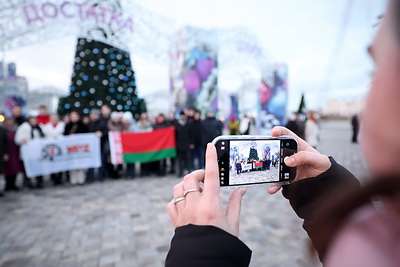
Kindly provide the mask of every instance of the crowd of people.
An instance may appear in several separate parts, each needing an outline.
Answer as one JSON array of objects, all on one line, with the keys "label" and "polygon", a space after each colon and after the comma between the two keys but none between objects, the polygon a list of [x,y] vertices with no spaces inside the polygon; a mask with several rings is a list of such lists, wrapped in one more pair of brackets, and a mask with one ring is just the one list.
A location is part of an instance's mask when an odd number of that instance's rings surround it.
[{"label": "crowd of people", "polygon": [[[142,113],[138,121],[135,120],[131,112],[112,112],[109,106],[104,105],[99,109],[92,109],[87,117],[82,117],[75,110],[61,118],[55,114],[50,114],[46,106],[40,105],[37,114],[31,112],[25,117],[20,106],[13,107],[11,116],[6,117],[2,125],[0,123],[0,155],[2,159],[0,166],[0,174],[4,173],[5,183],[4,191],[19,191],[17,180],[19,173],[23,179],[22,186],[28,188],[44,188],[43,176],[27,177],[20,153],[20,147],[31,140],[43,138],[53,138],[82,133],[95,133],[100,139],[101,161],[101,167],[75,170],[51,174],[49,178],[54,186],[66,183],[77,185],[98,181],[102,181],[106,178],[125,178],[132,179],[138,175],[143,176],[154,175],[163,176],[167,174],[175,174],[179,177],[195,169],[204,169],[204,156],[206,144],[222,133],[223,126],[222,122],[216,119],[213,112],[206,113],[206,118],[202,121],[200,111],[188,109],[177,114],[172,112],[167,116],[160,114],[151,120],[146,113]],[[131,132],[146,132],[171,126],[175,128],[177,157],[155,162],[137,164],[130,163],[115,165],[111,164],[110,150],[108,135],[108,131]]]},{"label": "crowd of people", "polygon": [[[206,144],[223,133],[224,126],[223,122],[215,117],[214,112],[209,112],[203,120],[200,110],[188,109],[178,113],[170,112],[167,116],[162,113],[152,119],[145,113],[140,114],[139,120],[135,120],[131,112],[113,112],[108,105],[104,105],[99,109],[92,109],[88,116],[81,117],[78,112],[73,111],[61,118],[55,114],[50,114],[46,106],[41,104],[36,113],[31,112],[25,117],[21,107],[14,106],[10,116],[6,117],[2,125],[0,123],[0,156],[2,160],[0,166],[0,174],[4,173],[5,183],[4,191],[18,191],[17,182],[18,173],[23,177],[22,186],[28,188],[44,188],[43,176],[27,177],[20,153],[20,146],[34,139],[47,138],[53,139],[63,136],[82,133],[94,133],[100,138],[101,164],[100,168],[94,168],[73,170],[50,174],[50,180],[55,185],[60,185],[64,183],[69,183],[73,185],[80,185],[97,181],[102,181],[106,178],[118,179],[123,178],[132,179],[136,176],[146,176],[153,175],[164,176],[168,174],[175,174],[180,177],[196,169],[204,169],[204,161]],[[113,165],[111,161],[108,132],[112,131],[127,132],[147,132],[171,126],[175,128],[176,138],[176,147],[177,157],[153,162],[137,164],[128,163]],[[255,134],[255,119],[246,115],[240,120],[233,114],[226,124],[226,132],[232,135],[241,135]]]},{"label": "crowd of people", "polygon": [[[97,181],[102,181],[106,178],[118,179],[123,178],[132,179],[136,176],[146,176],[153,175],[164,176],[168,174],[175,174],[180,177],[196,169],[204,169],[204,161],[206,144],[223,133],[224,126],[223,122],[215,117],[214,112],[209,112],[203,120],[200,110],[188,109],[178,113],[170,112],[167,116],[162,113],[152,119],[145,113],[140,114],[139,120],[135,120],[131,112],[113,112],[108,105],[104,105],[99,109],[92,109],[88,116],[81,117],[78,112],[73,111],[61,118],[55,114],[50,114],[46,106],[41,104],[36,113],[31,112],[25,117],[20,106],[14,106],[10,116],[6,117],[2,125],[0,123],[0,156],[2,160],[0,166],[0,174],[4,173],[5,183],[4,191],[18,191],[17,179],[19,173],[23,178],[22,186],[29,188],[44,188],[43,176],[27,177],[20,153],[20,147],[31,140],[43,138],[50,138],[54,139],[63,136],[82,133],[94,133],[100,138],[101,164],[100,168],[94,168],[73,170],[50,174],[50,180],[56,186],[67,182],[73,185],[80,185]],[[176,138],[176,147],[177,157],[153,162],[137,164],[128,163],[113,165],[111,161],[108,132],[112,131],[127,132],[147,132],[171,126],[175,128]],[[254,118],[245,115],[240,120],[233,114],[226,124],[226,132],[232,135],[240,134],[245,135],[256,133]]]}]

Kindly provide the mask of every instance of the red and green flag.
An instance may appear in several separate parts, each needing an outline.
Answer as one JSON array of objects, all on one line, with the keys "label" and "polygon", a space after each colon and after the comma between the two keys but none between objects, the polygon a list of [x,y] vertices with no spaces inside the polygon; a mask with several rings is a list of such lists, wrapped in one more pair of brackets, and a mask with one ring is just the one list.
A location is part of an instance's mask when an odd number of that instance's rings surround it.
[{"label": "red and green flag", "polygon": [[254,167],[257,168],[255,169],[262,168],[263,164],[263,162],[258,162],[254,163]]},{"label": "red and green flag", "polygon": [[115,164],[123,160],[128,163],[145,162],[157,161],[163,159],[176,157],[176,152],[175,131],[173,127],[166,127],[168,128],[158,129],[150,132],[136,133],[124,133],[114,132],[110,133],[110,146],[112,159],[114,155],[113,163]]}]

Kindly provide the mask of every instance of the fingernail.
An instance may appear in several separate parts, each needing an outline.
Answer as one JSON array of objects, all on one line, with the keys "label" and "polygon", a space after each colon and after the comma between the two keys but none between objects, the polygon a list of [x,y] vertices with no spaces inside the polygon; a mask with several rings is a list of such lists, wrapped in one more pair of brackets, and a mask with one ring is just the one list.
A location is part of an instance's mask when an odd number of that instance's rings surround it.
[{"label": "fingernail", "polygon": [[247,189],[245,188],[241,188],[241,195],[243,196],[247,191]]},{"label": "fingernail", "polygon": [[295,159],[292,157],[286,157],[285,156],[284,161],[286,165],[291,165],[295,163]]}]

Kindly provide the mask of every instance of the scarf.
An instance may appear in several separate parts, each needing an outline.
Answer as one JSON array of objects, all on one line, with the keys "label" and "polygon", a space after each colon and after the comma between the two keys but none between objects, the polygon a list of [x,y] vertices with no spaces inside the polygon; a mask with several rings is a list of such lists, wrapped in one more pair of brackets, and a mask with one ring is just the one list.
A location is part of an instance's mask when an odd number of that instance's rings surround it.
[{"label": "scarf", "polygon": [[37,130],[40,136],[41,139],[42,137],[43,139],[44,135],[41,128],[40,129],[39,125],[33,126],[31,124],[31,139],[34,139],[34,131]]}]

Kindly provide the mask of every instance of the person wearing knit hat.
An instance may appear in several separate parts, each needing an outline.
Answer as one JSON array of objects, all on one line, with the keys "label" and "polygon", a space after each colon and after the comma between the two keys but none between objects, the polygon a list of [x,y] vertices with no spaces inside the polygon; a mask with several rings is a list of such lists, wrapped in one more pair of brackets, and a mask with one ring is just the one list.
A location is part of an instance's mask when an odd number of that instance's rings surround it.
[{"label": "person wearing knit hat", "polygon": [[122,131],[127,132],[135,132],[136,130],[136,123],[131,112],[129,111],[127,111],[123,113],[122,117],[122,121],[123,127]]},{"label": "person wearing knit hat", "polygon": [[100,110],[96,109],[91,109],[89,117],[89,121],[87,125],[88,131],[96,134],[100,138],[101,158],[101,166],[97,170],[94,168],[89,168],[87,174],[87,182],[93,182],[97,180],[103,181],[105,174],[105,153],[106,143],[108,139],[108,130],[107,126],[106,121],[101,119],[101,114]]},{"label": "person wearing knit hat", "polygon": [[91,109],[90,112],[90,114],[96,114],[100,116],[101,114],[100,110],[93,108],[95,109]]}]

